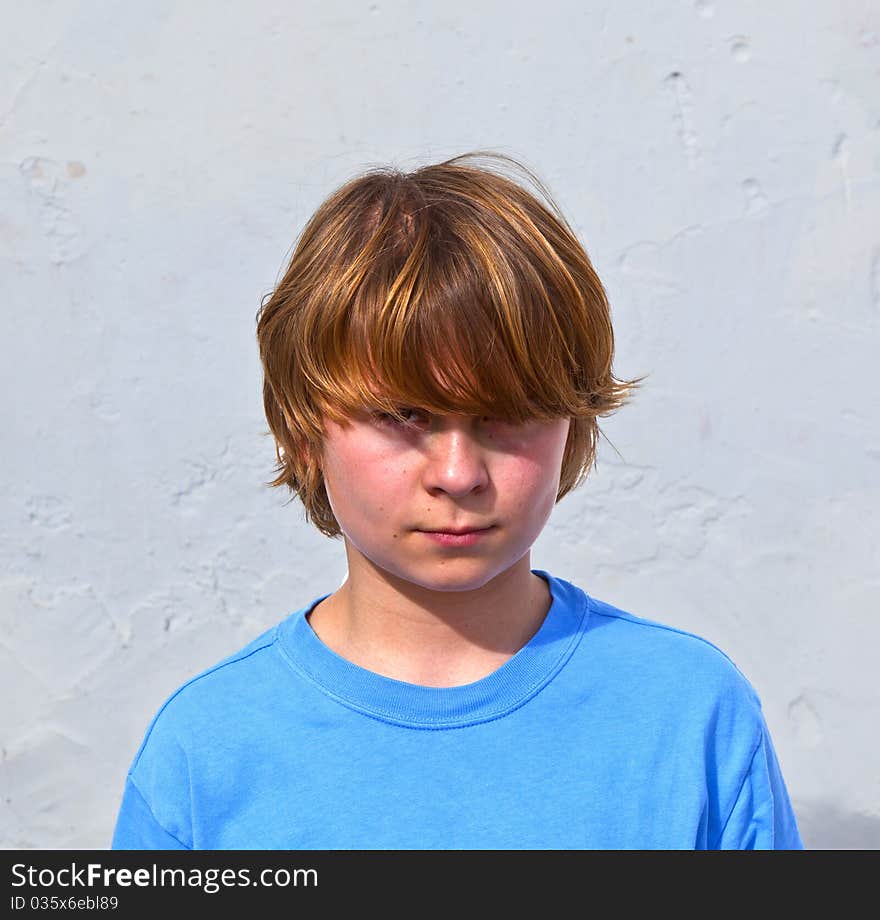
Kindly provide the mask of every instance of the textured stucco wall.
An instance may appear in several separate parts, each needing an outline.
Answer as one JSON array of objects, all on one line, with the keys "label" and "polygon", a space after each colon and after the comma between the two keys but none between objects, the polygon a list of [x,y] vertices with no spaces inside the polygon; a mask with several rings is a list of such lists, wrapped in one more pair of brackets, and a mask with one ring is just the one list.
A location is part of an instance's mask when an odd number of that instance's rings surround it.
[{"label": "textured stucco wall", "polygon": [[759,691],[808,846],[833,848],[880,847],[878,544],[880,424],[875,370],[880,341],[880,9],[872,0],[693,2],[388,2],[90,2],[5,3],[0,59],[0,265],[2,269],[0,548],[0,845],[11,848],[108,846],[126,768],[154,711],[175,686],[345,577],[343,548],[305,525],[299,507],[265,485],[275,459],[262,414],[253,314],[277,278],[304,219],[330,190],[366,166],[385,161],[408,167],[481,146],[518,156],[542,177],[581,236],[610,292],[618,341],[617,374],[651,374],[633,404],[605,423],[597,473],[556,508],[531,560],[621,607],[697,632],[724,648]]}]

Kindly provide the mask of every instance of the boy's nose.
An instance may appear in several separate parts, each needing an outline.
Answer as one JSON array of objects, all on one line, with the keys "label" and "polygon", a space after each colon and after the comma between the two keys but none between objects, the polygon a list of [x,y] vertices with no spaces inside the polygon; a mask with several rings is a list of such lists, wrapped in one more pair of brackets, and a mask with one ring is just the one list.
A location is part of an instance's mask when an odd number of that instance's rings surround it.
[{"label": "boy's nose", "polygon": [[485,449],[466,423],[432,433],[427,447],[424,471],[424,484],[429,490],[440,489],[449,493],[462,495],[488,483],[488,473],[485,460]]}]

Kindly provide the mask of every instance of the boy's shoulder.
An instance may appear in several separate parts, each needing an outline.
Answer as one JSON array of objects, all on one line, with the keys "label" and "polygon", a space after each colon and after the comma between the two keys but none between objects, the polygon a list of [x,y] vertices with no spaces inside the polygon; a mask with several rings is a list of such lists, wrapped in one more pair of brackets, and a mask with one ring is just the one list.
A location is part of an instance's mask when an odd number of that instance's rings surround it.
[{"label": "boy's shoulder", "polygon": [[663,682],[684,692],[689,689],[732,695],[748,700],[756,709],[760,709],[760,700],[752,684],[730,655],[704,636],[653,618],[634,613],[588,594],[589,615],[586,629],[590,659],[604,669],[632,677],[636,675],[646,684],[651,680]]},{"label": "boy's shoulder", "polygon": [[187,678],[166,700],[161,708],[165,708],[179,698],[193,699],[220,683],[248,681],[252,680],[254,673],[261,667],[266,652],[270,651],[276,640],[280,623],[268,628],[241,647]]},{"label": "boy's shoulder", "polygon": [[148,746],[172,746],[184,749],[201,733],[222,732],[222,726],[248,719],[248,713],[265,707],[267,701],[277,697],[280,685],[289,677],[289,671],[278,649],[278,634],[284,623],[291,618],[303,614],[305,607],[264,631],[245,645],[188,678],[166,697],[152,717],[134,759],[134,767]]}]

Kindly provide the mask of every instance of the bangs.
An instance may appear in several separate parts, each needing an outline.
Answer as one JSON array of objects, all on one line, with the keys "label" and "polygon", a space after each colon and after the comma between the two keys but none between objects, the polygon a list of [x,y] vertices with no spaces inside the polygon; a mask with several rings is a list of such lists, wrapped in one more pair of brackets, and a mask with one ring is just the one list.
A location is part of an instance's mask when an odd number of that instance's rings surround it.
[{"label": "bangs", "polygon": [[336,262],[347,266],[346,272],[323,272],[304,313],[310,317],[308,342],[296,362],[313,383],[312,396],[322,412],[341,422],[355,413],[378,409],[392,414],[403,405],[436,413],[489,414],[516,422],[578,414],[589,408],[591,360],[603,350],[589,341],[588,313],[579,284],[534,222],[512,213],[510,190],[479,207],[450,195],[448,186],[434,195],[429,181],[416,186],[398,186],[386,201],[374,204],[360,233],[349,234],[351,253]]}]

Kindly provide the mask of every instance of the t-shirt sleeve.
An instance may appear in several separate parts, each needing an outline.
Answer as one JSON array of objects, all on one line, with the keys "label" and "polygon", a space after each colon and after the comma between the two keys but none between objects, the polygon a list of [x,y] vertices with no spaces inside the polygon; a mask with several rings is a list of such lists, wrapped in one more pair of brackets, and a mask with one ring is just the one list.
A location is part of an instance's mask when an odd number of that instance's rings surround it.
[{"label": "t-shirt sleeve", "polygon": [[127,849],[132,850],[159,850],[188,849],[185,845],[165,829],[156,818],[129,775],[126,780],[122,801],[118,813],[111,846],[113,850]]},{"label": "t-shirt sleeve", "polygon": [[762,721],[760,737],[731,810],[714,849],[766,850],[775,849],[804,849],[793,809],[766,724]]},{"label": "t-shirt sleeve", "polygon": [[191,790],[192,786],[186,742],[186,732],[173,708],[166,704],[154,718],[128,772],[111,845],[111,849],[193,849],[193,842]]}]

